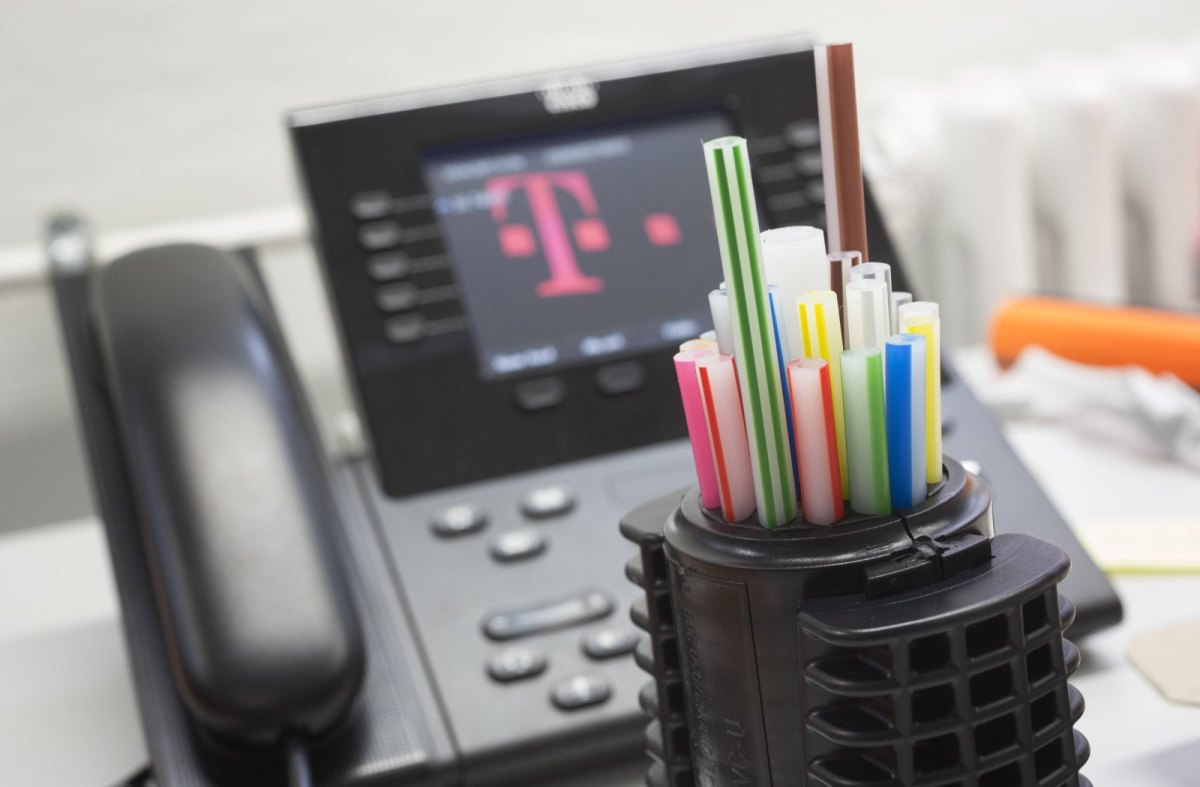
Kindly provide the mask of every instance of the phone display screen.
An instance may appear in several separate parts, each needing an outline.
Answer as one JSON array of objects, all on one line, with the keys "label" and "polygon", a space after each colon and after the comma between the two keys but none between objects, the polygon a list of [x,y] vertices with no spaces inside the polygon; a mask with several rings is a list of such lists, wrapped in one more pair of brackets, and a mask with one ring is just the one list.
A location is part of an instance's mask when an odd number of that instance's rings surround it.
[{"label": "phone display screen", "polygon": [[637,353],[686,340],[712,327],[705,294],[721,280],[721,268],[701,142],[732,133],[729,117],[714,111],[608,127],[428,152],[424,159],[425,175],[466,307],[482,378],[489,379]]}]

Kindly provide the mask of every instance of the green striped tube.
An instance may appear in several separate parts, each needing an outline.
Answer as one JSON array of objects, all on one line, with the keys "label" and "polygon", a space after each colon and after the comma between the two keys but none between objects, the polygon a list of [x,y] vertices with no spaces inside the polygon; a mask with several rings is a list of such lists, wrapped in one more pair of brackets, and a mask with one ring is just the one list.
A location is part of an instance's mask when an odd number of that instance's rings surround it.
[{"label": "green striped tube", "polygon": [[841,358],[848,463],[851,476],[850,505],[855,512],[866,515],[883,515],[892,512],[889,476],[882,355],[876,347],[843,351]]},{"label": "green striped tube", "polygon": [[763,272],[758,216],[751,181],[747,142],[743,137],[726,137],[706,142],[704,148],[731,318],[734,349],[755,485],[759,522],[770,529],[793,519],[796,514],[796,499],[781,385],[765,277]]}]

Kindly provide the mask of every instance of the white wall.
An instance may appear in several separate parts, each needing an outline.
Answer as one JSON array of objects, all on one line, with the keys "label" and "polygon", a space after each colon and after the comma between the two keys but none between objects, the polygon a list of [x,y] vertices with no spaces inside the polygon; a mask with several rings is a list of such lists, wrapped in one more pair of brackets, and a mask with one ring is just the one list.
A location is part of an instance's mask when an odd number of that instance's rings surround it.
[{"label": "white wall", "polygon": [[[348,401],[309,253],[293,232],[296,201],[282,116],[292,108],[804,31],[856,43],[860,90],[868,95],[890,78],[941,79],[950,70],[981,62],[1023,64],[1052,48],[1103,52],[1132,37],[1177,38],[1200,29],[1199,0],[742,0],[415,0],[265,3],[248,0],[4,0],[0,10],[0,530],[83,516],[90,507],[51,306],[44,284],[27,275],[39,269],[38,224],[48,210],[64,205],[82,209],[102,232],[275,208],[287,236],[266,249],[269,279],[282,291],[283,320],[323,428],[336,429]],[[222,221],[218,233],[168,229],[168,234],[220,241],[241,235],[237,227],[261,222]],[[107,247],[165,239],[158,228]]]},{"label": "white wall", "polygon": [[893,76],[936,77],[953,67],[982,61],[1022,62],[1049,48],[1104,50],[1129,37],[1174,37],[1200,28],[1198,0],[794,0],[589,0],[392,0],[257,2],[247,0],[5,0],[0,18],[0,247],[36,239],[39,218],[56,205],[82,208],[104,229],[279,206],[295,199],[281,115],[290,108],[800,31],[856,42],[862,89]]}]

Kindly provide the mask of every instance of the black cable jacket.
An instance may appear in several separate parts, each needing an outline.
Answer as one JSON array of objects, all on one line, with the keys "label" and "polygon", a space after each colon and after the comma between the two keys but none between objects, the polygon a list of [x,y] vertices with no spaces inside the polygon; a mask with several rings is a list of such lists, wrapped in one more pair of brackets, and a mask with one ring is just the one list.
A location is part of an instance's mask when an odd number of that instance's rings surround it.
[{"label": "black cable jacket", "polygon": [[286,752],[289,787],[312,787],[312,779],[310,766],[302,737],[297,736],[288,739]]},{"label": "black cable jacket", "polygon": [[146,764],[122,779],[113,787],[150,787],[154,782],[154,777],[152,768],[150,764]]}]

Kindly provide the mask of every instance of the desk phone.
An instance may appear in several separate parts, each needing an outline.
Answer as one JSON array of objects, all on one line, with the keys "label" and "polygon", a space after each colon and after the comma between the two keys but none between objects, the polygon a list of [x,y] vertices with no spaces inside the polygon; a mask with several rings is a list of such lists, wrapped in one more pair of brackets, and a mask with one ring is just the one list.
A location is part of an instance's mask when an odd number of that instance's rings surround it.
[{"label": "desk phone", "polygon": [[[721,272],[700,143],[732,132],[749,138],[763,226],[823,225],[822,180],[812,56],[804,41],[791,38],[646,61],[295,112],[288,120],[323,274],[369,444],[368,455],[330,468],[333,534],[295,536],[334,565],[321,574],[335,592],[321,597],[319,580],[300,589],[358,623],[323,628],[325,662],[302,665],[328,697],[305,706],[273,725],[265,698],[252,726],[232,724],[189,690],[186,647],[153,610],[174,592],[149,580],[161,543],[113,520],[138,518],[138,463],[123,480],[96,466],[120,444],[136,458],[126,422],[91,427],[89,442],[98,487],[127,487],[128,495],[107,495],[107,519],[155,770],[163,784],[284,783],[270,747],[301,733],[319,784],[533,784],[540,776],[616,756],[638,757],[647,720],[637,702],[646,677],[636,666],[639,640],[627,613],[638,591],[622,575],[630,553],[616,526],[628,509],[695,482],[671,360],[679,343],[711,327],[705,295]],[[1079,629],[1105,625],[1120,616],[1116,599],[973,398],[948,372],[945,400],[947,453],[976,461],[993,486],[1006,523],[1025,522],[1077,558],[1066,590],[1079,604]],[[79,272],[67,264],[55,278],[78,390],[97,386],[89,364],[122,369],[118,310],[100,293],[100,362],[92,361]],[[243,347],[275,347],[273,320],[251,275],[234,273],[249,295],[234,296],[218,271],[246,266],[193,251],[182,253],[213,272],[190,281],[193,299],[210,290],[241,328]],[[877,259],[898,263],[873,204],[868,205],[869,233]],[[104,394],[81,403],[85,421],[105,421]],[[230,363],[250,374],[263,363],[258,350],[244,350]],[[288,389],[287,361],[281,359],[272,396]],[[318,482],[306,464],[298,472],[301,489]],[[157,293],[166,301],[181,297],[164,283]],[[116,384],[114,411],[129,392]],[[258,671],[257,653],[242,655]],[[908,289],[898,268],[896,289]]]}]

